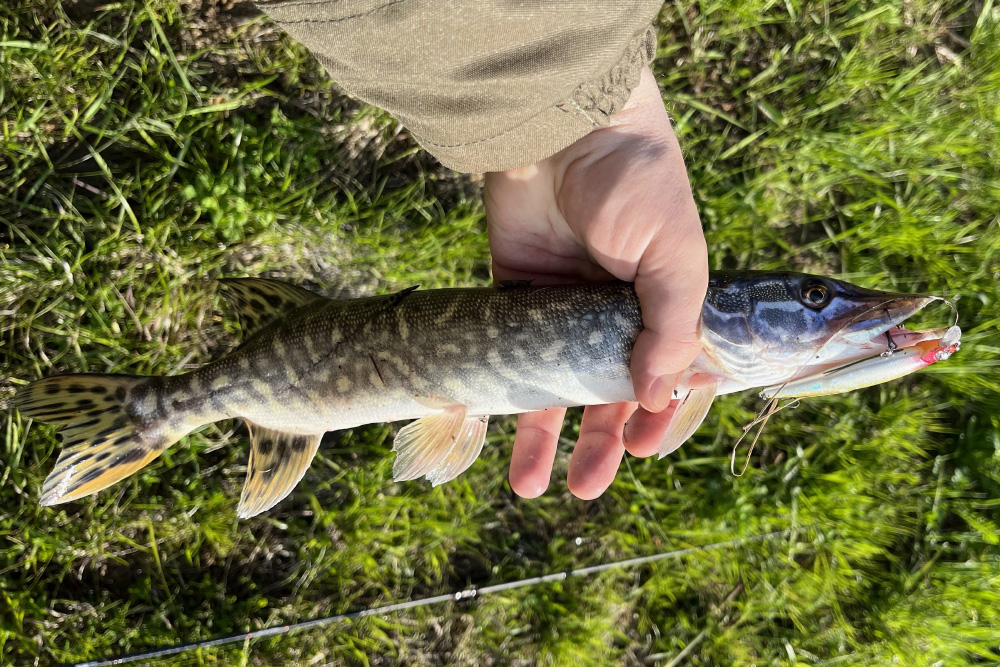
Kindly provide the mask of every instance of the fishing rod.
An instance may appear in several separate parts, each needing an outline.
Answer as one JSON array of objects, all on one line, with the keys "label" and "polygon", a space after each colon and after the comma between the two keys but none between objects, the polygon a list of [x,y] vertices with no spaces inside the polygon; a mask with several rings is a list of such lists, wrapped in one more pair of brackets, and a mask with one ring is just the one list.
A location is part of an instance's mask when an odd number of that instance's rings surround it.
[{"label": "fishing rod", "polygon": [[145,660],[162,658],[201,648],[213,647],[294,633],[331,624],[446,602],[479,598],[494,593],[548,583],[563,581],[571,577],[584,577],[614,568],[626,568],[684,556],[691,554],[761,541],[790,534],[792,530],[784,530],[709,544],[697,547],[691,547],[585,567],[478,588],[465,589],[461,591],[397,603],[290,624],[270,626],[261,630],[235,633],[192,642],[182,643],[112,657],[99,660],[63,664],[58,667],[110,667]]}]

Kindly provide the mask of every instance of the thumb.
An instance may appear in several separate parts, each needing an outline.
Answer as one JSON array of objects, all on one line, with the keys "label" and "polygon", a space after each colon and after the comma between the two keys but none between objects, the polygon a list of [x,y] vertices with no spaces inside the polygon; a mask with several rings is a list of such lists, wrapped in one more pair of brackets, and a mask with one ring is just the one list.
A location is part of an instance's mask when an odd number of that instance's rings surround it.
[{"label": "thumb", "polygon": [[640,260],[635,280],[644,326],[633,347],[631,369],[636,396],[643,408],[650,412],[659,412],[666,409],[671,399],[677,376],[693,362],[701,350],[698,334],[702,307],[708,284],[708,268],[707,249],[693,206],[690,214],[696,223],[671,225],[672,231],[682,233],[682,238],[669,238],[662,232],[653,239]]}]

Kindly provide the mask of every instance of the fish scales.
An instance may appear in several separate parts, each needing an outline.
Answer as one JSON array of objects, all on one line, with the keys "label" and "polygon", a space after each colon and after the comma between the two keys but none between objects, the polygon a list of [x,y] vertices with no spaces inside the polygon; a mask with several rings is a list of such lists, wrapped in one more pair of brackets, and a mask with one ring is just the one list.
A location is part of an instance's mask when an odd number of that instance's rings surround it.
[{"label": "fish scales", "polygon": [[383,297],[327,302],[318,308],[306,306],[261,331],[232,354],[186,375],[162,378],[164,393],[193,397],[196,388],[211,388],[197,419],[211,421],[242,416],[260,425],[292,433],[314,433],[315,429],[336,430],[376,422],[418,418],[432,414],[451,404],[463,404],[470,415],[511,414],[554,407],[634,400],[628,365],[632,343],[641,329],[641,317],[635,291],[621,282],[588,286],[563,286],[502,290],[481,288],[417,291],[397,299]]},{"label": "fish scales", "polygon": [[[398,480],[425,478],[435,485],[453,479],[475,461],[484,445],[488,415],[635,400],[629,368],[631,349],[642,328],[641,310],[633,286],[619,282],[566,286],[405,290],[394,295],[335,301],[280,281],[248,278],[222,280],[221,287],[238,316],[247,340],[231,353],[190,373],[168,377],[81,374],[51,377],[29,384],[14,401],[24,416],[63,425],[63,449],[43,487],[41,503],[49,505],[87,496],[142,468],[187,433],[220,419],[243,418],[250,432],[251,450],[237,516],[248,517],[267,510],[289,494],[309,467],[325,432],[373,423],[413,419],[395,434],[393,477]],[[677,381],[675,408],[658,451],[662,457],[680,446],[701,424],[716,395],[762,386],[767,397],[817,395],[845,391],[896,378],[950,356],[958,348],[959,328],[909,333],[896,327],[935,297],[882,292],[805,274],[744,272],[712,274],[698,332],[703,351]],[[897,355],[884,360],[886,346]]]}]

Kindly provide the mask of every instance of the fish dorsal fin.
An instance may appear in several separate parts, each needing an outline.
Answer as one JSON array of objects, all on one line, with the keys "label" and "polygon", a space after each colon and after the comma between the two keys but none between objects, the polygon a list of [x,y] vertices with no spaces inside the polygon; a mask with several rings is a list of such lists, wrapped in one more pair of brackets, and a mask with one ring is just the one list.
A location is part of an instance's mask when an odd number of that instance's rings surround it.
[{"label": "fish dorsal fin", "polygon": [[447,408],[440,413],[416,420],[401,429],[396,436],[393,448],[397,455],[393,468],[394,481],[412,480],[424,476],[435,486],[453,479],[468,468],[478,457],[484,444],[488,420],[488,416],[467,416],[464,406],[456,405]]},{"label": "fish dorsal fin", "polygon": [[664,437],[660,444],[657,455],[662,458],[679,448],[687,439],[691,437],[704,420],[716,395],[717,383],[714,379],[705,380],[698,385],[682,390],[679,404],[671,418]]},{"label": "fish dorsal fin", "polygon": [[247,475],[237,512],[238,518],[248,518],[270,509],[287,496],[301,479],[314,458],[323,434],[305,435],[291,434],[262,427],[248,422],[252,443]]},{"label": "fish dorsal fin", "polygon": [[277,319],[307,304],[327,300],[322,296],[300,287],[278,280],[258,278],[229,278],[220,280],[220,290],[235,311],[245,336],[250,334],[266,326]]}]

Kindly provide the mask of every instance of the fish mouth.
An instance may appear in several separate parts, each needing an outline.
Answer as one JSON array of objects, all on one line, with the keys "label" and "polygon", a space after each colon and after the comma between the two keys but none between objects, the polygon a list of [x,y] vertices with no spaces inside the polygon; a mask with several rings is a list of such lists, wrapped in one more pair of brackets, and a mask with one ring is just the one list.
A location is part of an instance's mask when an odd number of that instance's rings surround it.
[{"label": "fish mouth", "polygon": [[[838,332],[833,335],[827,345],[836,341],[835,348],[819,362],[806,365],[787,382],[794,383],[826,374],[863,362],[873,363],[877,358],[886,358],[899,351],[927,345],[929,341],[943,341],[942,346],[951,347],[951,337],[961,336],[957,325],[920,330],[910,330],[901,326],[905,321],[929,304],[935,301],[944,301],[957,313],[953,304],[941,297],[909,294],[887,295],[883,294],[881,299],[866,310],[854,315],[843,324]],[[953,344],[957,350],[957,337]]]},{"label": "fish mouth", "polygon": [[[891,337],[893,329],[900,330],[900,325],[930,303],[942,299],[932,296],[907,294],[883,295],[867,309],[855,314],[841,325],[834,338],[850,347],[868,344],[878,337],[888,332]],[[870,297],[863,300],[870,301]]]},{"label": "fish mouth", "polygon": [[882,352],[859,357],[847,363],[828,364],[823,367],[811,367],[807,375],[796,377],[782,384],[765,388],[761,393],[761,398],[803,398],[841,393],[897,379],[935,363],[946,360],[960,348],[961,330],[957,325],[918,331],[897,329],[894,337],[892,330],[886,332],[886,337],[892,344]]}]

